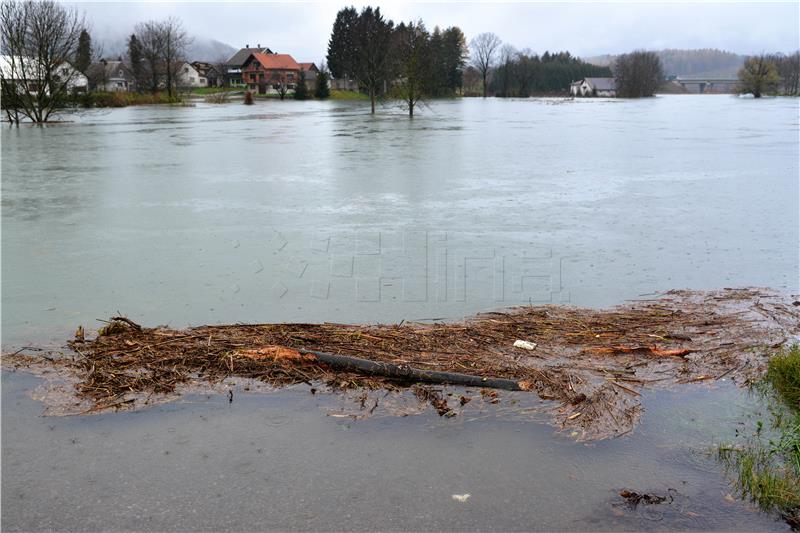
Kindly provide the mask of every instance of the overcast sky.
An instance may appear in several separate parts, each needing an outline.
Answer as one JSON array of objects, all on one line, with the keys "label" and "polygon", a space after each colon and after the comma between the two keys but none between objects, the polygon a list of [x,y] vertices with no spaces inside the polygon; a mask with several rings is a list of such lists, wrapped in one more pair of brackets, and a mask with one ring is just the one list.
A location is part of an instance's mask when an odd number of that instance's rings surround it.
[{"label": "overcast sky", "polygon": [[[429,26],[460,26],[468,39],[480,32],[493,31],[505,42],[540,53],[546,50],[568,50],[577,55],[586,56],[629,51],[636,48],[718,48],[745,54],[778,51],[788,52],[800,48],[800,2],[794,1],[768,3],[720,2],[697,3],[635,2],[595,3],[395,2],[370,2],[380,6],[385,16],[396,21],[421,19]],[[277,52],[290,53],[299,61],[315,61],[324,57],[332,23],[339,8],[351,2],[218,2],[171,2],[79,3],[91,22],[95,40],[114,39],[129,33],[136,22],[173,16],[179,17],[191,35],[219,40],[235,47],[260,44]],[[365,3],[352,2],[358,8]]]}]

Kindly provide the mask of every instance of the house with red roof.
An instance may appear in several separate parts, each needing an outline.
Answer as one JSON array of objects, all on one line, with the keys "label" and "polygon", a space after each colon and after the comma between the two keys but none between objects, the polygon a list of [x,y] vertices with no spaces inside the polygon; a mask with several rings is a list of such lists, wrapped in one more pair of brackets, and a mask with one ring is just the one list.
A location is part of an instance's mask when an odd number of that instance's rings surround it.
[{"label": "house with red roof", "polygon": [[278,94],[282,97],[294,90],[295,84],[299,79],[301,67],[290,54],[267,54],[256,52],[250,54],[242,66],[242,81],[250,90],[259,94]]}]

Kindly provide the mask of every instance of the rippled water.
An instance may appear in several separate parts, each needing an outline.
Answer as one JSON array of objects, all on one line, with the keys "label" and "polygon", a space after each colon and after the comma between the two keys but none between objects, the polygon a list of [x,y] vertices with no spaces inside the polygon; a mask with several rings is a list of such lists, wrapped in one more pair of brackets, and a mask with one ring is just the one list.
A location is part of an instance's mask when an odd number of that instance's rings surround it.
[{"label": "rippled water", "polygon": [[[89,327],[119,311],[144,324],[192,324],[243,321],[391,321],[456,317],[509,305],[558,302],[605,307],[660,290],[757,285],[798,293],[799,192],[797,99],[744,100],[728,96],[674,96],[637,101],[465,100],[434,102],[411,122],[390,108],[371,118],[361,102],[260,102],[254,106],[143,107],[81,113],[67,124],[2,130],[2,332],[4,349],[65,340],[79,323]],[[472,422],[429,415],[349,422],[326,416],[326,408],[338,400],[299,389],[262,396],[194,397],[141,412],[72,418],[37,417],[42,408],[25,395],[38,382],[32,377],[3,373],[2,514],[4,529],[635,529],[650,528],[781,529],[784,525],[724,496],[731,490],[708,449],[731,432],[744,398],[738,389],[694,386],[646,397],[644,422],[630,437],[584,446],[555,435],[549,426],[490,417]],[[678,493],[672,505],[632,510],[615,505],[619,489]],[[450,496],[471,493],[465,504]]]}]

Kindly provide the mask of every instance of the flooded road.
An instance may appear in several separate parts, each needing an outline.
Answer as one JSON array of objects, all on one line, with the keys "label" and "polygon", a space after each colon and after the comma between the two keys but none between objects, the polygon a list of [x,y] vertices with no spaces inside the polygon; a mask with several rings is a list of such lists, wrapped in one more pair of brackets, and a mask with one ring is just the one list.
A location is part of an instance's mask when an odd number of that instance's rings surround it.
[{"label": "flooded road", "polygon": [[[145,107],[84,112],[65,124],[2,130],[2,338],[4,349],[63,342],[80,323],[91,330],[118,311],[145,325],[289,321],[384,322],[459,317],[484,310],[534,302],[605,306],[672,288],[706,289],[754,285],[798,293],[798,101],[790,99],[743,100],[727,96],[674,96],[637,101],[473,100],[434,102],[411,122],[390,108],[371,118],[362,102],[259,102],[253,106]],[[41,406],[27,396],[37,379],[3,372],[3,529],[375,529],[639,529],[646,528],[783,529],[783,524],[728,499],[729,486],[709,450],[730,433],[746,397],[737,389],[694,387],[648,395],[642,424],[631,436],[587,446],[553,434],[551,426],[492,417],[471,422],[428,415],[357,421],[330,418],[325,411],[340,400],[299,389],[262,396],[199,396],[139,412],[68,418],[40,417]],[[632,509],[615,506],[620,489],[679,493],[672,505]],[[454,501],[452,494],[468,494],[467,502]]]}]

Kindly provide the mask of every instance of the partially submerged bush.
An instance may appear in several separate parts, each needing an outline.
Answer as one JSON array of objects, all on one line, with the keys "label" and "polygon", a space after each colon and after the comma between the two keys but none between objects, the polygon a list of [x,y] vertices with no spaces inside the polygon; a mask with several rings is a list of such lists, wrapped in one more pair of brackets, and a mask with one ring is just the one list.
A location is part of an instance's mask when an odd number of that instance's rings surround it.
[{"label": "partially submerged bush", "polygon": [[148,93],[144,94],[127,92],[93,92],[77,96],[79,105],[89,108],[124,107],[132,105],[145,105],[174,103],[176,99],[170,99],[168,95],[164,93],[158,93],[154,94]]},{"label": "partially submerged bush", "polygon": [[774,510],[780,513],[794,529],[800,529],[800,346],[796,346],[780,352],[770,359],[764,380],[757,387],[767,403],[772,419],[771,427],[765,430],[762,421],[758,421],[755,432],[743,446],[736,447],[728,445],[719,447],[719,456],[729,469],[736,472],[737,484],[743,496],[748,497],[765,510]]}]

